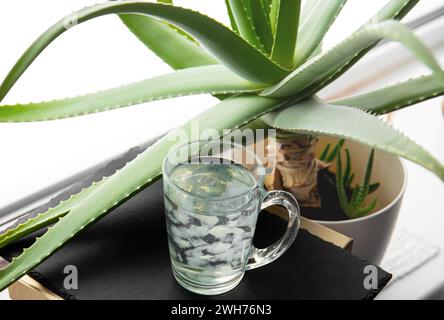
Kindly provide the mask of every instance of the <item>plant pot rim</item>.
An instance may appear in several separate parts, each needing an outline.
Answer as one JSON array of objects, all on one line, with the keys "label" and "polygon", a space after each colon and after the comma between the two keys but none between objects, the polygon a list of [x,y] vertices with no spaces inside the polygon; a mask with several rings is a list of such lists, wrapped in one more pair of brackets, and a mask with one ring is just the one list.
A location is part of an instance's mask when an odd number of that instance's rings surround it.
[{"label": "plant pot rim", "polygon": [[362,222],[373,219],[387,211],[398,203],[398,202],[403,196],[405,192],[407,186],[408,180],[408,176],[407,172],[406,167],[402,159],[398,157],[394,157],[399,161],[403,174],[404,181],[402,187],[400,191],[394,199],[386,206],[378,211],[366,216],[360,218],[345,220],[334,221],[320,220],[315,220],[313,221],[320,224],[337,225],[346,225],[355,223]]}]

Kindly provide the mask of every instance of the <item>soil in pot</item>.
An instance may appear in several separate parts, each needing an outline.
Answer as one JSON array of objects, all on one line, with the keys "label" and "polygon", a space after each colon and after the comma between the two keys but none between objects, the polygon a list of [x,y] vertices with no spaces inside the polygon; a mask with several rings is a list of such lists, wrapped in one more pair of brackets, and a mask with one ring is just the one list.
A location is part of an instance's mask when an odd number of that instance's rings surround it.
[{"label": "soil in pot", "polygon": [[[308,219],[322,221],[337,221],[350,220],[350,218],[345,214],[340,205],[340,204],[335,184],[336,174],[331,172],[327,168],[318,172],[318,191],[320,195],[322,204],[321,208],[315,208],[301,207],[301,215]],[[346,190],[347,193],[350,194],[352,190]]]}]

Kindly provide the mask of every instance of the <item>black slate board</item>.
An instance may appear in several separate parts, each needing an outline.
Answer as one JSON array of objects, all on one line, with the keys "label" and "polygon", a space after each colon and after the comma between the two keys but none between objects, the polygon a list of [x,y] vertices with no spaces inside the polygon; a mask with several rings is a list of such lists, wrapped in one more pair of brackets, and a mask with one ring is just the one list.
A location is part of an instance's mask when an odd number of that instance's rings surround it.
[{"label": "black slate board", "polygon": [[[170,265],[164,220],[162,186],[160,181],[143,191],[109,214],[99,222],[79,235],[29,274],[52,291],[66,299],[201,299],[206,298],[188,292],[180,287],[174,280]],[[367,263],[336,247],[302,230],[289,251],[275,262],[262,268],[247,272],[241,284],[234,290],[224,295],[213,297],[209,299],[373,299],[379,291],[366,290],[363,285],[365,276],[363,270]],[[254,242],[258,246],[266,246],[281,235],[287,223],[269,214],[262,213]],[[66,265],[74,265],[78,268],[79,278],[79,290],[64,290],[63,285],[64,274],[63,270]],[[30,237],[8,247],[0,251],[0,256],[10,258],[18,254],[34,240]],[[379,268],[379,289],[383,288],[392,276]]]}]

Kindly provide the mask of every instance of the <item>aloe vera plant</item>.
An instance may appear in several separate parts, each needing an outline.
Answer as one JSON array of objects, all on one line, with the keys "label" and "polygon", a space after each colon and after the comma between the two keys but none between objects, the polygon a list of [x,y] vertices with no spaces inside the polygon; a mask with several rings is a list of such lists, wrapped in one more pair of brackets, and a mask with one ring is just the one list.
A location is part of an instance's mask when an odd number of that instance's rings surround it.
[{"label": "aloe vera plant", "polygon": [[[379,184],[370,185],[370,182],[374,157],[374,149],[371,151],[366,168],[364,179],[362,183],[353,188],[351,186],[353,176],[351,172],[350,154],[347,148],[346,153],[347,157],[345,170],[343,172],[341,152],[340,149],[337,155],[337,167],[336,186],[341,205],[346,214],[351,218],[357,218],[370,214],[375,208],[377,203],[377,199],[374,199],[368,206],[364,206],[364,202],[367,196],[379,188]],[[353,189],[350,199],[346,193],[346,187]]]},{"label": "aloe vera plant", "polygon": [[[399,22],[420,0],[391,0],[370,20],[349,37],[330,49],[322,51],[322,40],[345,4],[346,0],[293,0],[226,0],[226,6],[232,24],[231,29],[200,13],[173,5],[171,0],[157,3],[145,1],[112,1],[86,8],[75,13],[74,20],[79,24],[103,15],[117,14],[129,29],[151,50],[177,71],[169,74],[97,93],[59,100],[29,104],[0,106],[0,122],[52,120],[119,108],[155,100],[194,94],[213,94],[221,99],[220,103],[197,117],[201,130],[211,128],[219,131],[252,125],[267,128],[277,128],[295,140],[309,141],[309,153],[317,135],[328,135],[356,141],[377,149],[409,159],[430,170],[444,181],[444,166],[420,146],[379,119],[376,115],[391,112],[444,93],[444,74],[436,60],[419,39],[406,27]],[[0,291],[43,261],[79,232],[136,193],[160,178],[162,160],[174,142],[166,136],[114,174],[37,217],[0,236],[0,247],[5,245],[39,228],[52,224],[44,234],[0,272]],[[341,76],[381,40],[397,41],[406,47],[431,70],[431,74],[373,92],[337,101],[322,101],[316,97],[317,92]],[[19,59],[0,86],[0,101],[36,58],[49,44],[66,31],[65,18],[56,23],[38,38]],[[190,122],[183,125],[182,130],[191,131]],[[316,188],[315,182],[311,187],[313,192]]]},{"label": "aloe vera plant", "polygon": [[342,150],[345,140],[341,139],[335,147],[331,150],[331,144],[327,144],[320,157],[320,161],[326,161],[327,163],[331,163],[336,160],[336,175],[334,181],[330,176],[328,179],[331,184],[336,187],[336,189],[340,205],[344,213],[351,219],[363,217],[371,213],[375,208],[377,204],[377,198],[373,199],[369,205],[364,206],[365,201],[368,196],[378,190],[380,186],[380,183],[370,183],[373,168],[374,156],[374,149],[371,150],[367,164],[365,168],[365,172],[363,181],[355,186],[353,184],[356,175],[352,170],[350,149],[346,148],[345,151],[346,158],[345,163],[345,168],[342,159]]}]

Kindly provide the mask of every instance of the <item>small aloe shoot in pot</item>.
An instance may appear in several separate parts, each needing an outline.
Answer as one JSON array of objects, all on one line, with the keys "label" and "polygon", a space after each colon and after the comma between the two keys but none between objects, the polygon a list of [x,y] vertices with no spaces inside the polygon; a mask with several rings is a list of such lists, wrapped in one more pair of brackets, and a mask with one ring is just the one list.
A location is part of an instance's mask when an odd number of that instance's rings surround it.
[{"label": "small aloe shoot in pot", "polygon": [[373,199],[370,204],[366,205],[366,200],[368,196],[378,190],[380,186],[380,183],[371,183],[371,178],[374,160],[374,149],[371,150],[367,163],[363,181],[357,184],[353,187],[352,185],[355,178],[356,174],[352,172],[350,151],[346,147],[345,152],[346,157],[344,166],[341,153],[345,140],[340,140],[330,153],[331,144],[327,145],[321,156],[321,160],[328,162],[333,162],[336,158],[336,179],[335,183],[340,204],[345,214],[351,219],[361,218],[368,215],[376,208],[377,202],[377,198]]}]

